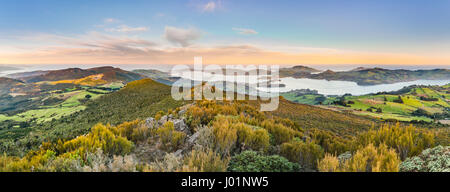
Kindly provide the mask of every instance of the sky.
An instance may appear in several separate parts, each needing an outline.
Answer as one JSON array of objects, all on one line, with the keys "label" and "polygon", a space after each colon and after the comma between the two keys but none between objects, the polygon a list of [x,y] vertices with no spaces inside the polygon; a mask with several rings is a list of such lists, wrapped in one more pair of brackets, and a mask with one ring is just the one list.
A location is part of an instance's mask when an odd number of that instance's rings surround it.
[{"label": "sky", "polygon": [[203,63],[212,64],[337,64],[429,65],[450,65],[450,0],[305,0],[280,0],[276,1],[256,0],[121,0],[0,0],[0,64],[192,64],[195,56],[203,56]]}]

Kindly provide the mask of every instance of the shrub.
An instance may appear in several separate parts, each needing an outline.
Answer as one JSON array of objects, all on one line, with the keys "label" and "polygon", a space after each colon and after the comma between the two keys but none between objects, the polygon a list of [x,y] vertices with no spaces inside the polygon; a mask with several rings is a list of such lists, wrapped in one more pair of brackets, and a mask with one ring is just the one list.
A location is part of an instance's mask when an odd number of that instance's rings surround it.
[{"label": "shrub", "polygon": [[420,155],[410,158],[406,159],[405,161],[401,163],[400,167],[400,171],[405,172],[450,172],[450,146],[442,147],[444,146],[437,146],[437,147],[424,150]]},{"label": "shrub", "polygon": [[397,172],[399,169],[400,160],[397,154],[394,149],[390,149],[385,145],[383,144],[378,147],[376,147],[370,143],[369,145],[361,149],[357,150],[355,154],[349,159],[344,161],[339,161],[339,158],[335,156],[327,154],[318,164],[319,171],[326,172]]},{"label": "shrub", "polygon": [[365,146],[371,143],[377,146],[384,143],[389,147],[395,149],[400,156],[401,159],[403,160],[409,157],[417,155],[424,149],[434,146],[434,134],[428,130],[415,128],[415,127],[411,125],[406,127],[401,127],[399,123],[394,125],[384,124],[380,129],[376,130],[370,130],[367,132],[361,134],[357,137],[356,144],[358,147]]},{"label": "shrub", "polygon": [[101,124],[96,124],[98,125],[94,126],[89,134],[82,136],[80,136],[72,140],[65,142],[62,147],[56,147],[63,151],[59,151],[59,153],[69,152],[78,150],[82,155],[86,152],[94,152],[99,148],[103,150],[106,154],[113,155],[124,155],[130,153],[134,146],[134,144],[130,141],[129,141],[124,137],[116,135],[112,132],[109,125],[105,126]]},{"label": "shrub", "polygon": [[245,151],[240,154],[232,157],[228,165],[228,171],[233,172],[292,172],[299,171],[300,167],[298,164],[290,162],[285,158],[277,155],[269,156],[265,156],[261,155],[256,152],[252,151]]},{"label": "shrub", "polygon": [[325,130],[313,129],[309,131],[311,137],[314,142],[315,143],[319,145],[323,148],[325,152],[333,154],[340,154],[351,150],[351,145],[353,141],[347,138],[344,138],[330,131]]},{"label": "shrub", "polygon": [[214,147],[215,137],[213,132],[213,128],[209,126],[200,126],[197,132],[198,133],[198,137],[196,141],[196,145],[201,146],[199,147],[213,149]]},{"label": "shrub", "polygon": [[85,172],[136,172],[137,170],[138,165],[136,160],[132,156],[128,155],[124,156],[115,156],[111,157],[103,153],[104,152],[100,149],[93,153],[89,152],[86,154],[87,158],[85,165],[82,169]]},{"label": "shrub", "polygon": [[150,129],[146,126],[145,125],[143,121],[139,120],[129,122],[125,122],[115,127],[110,128],[114,133],[123,137],[125,137],[129,140],[133,141],[135,143],[146,140],[151,134],[150,133]]},{"label": "shrub", "polygon": [[38,150],[32,150],[24,158],[10,157],[5,156],[0,157],[0,171],[11,171],[18,172],[27,171],[50,172],[97,171],[137,171],[137,164],[133,157],[128,155],[134,148],[134,143],[126,139],[127,137],[138,138],[133,133],[140,125],[138,120],[133,122],[125,123],[116,127],[112,127],[109,125],[96,124],[88,134],[80,136],[74,139],[64,142],[60,140],[54,144],[45,141]]},{"label": "shrub", "polygon": [[175,130],[173,122],[169,121],[156,131],[156,133],[159,137],[163,148],[170,151],[173,151],[179,148],[179,147],[184,141],[186,137],[186,134],[182,132],[178,131]]},{"label": "shrub", "polygon": [[319,161],[318,166],[318,170],[322,172],[336,172],[340,170],[340,163],[339,159],[332,155],[327,153],[323,159]]},{"label": "shrub", "polygon": [[295,131],[281,124],[278,124],[276,123],[272,120],[266,120],[261,123],[261,126],[267,130],[271,135],[273,135],[275,142],[275,144],[281,144],[285,142],[290,142],[296,134]]},{"label": "shrub", "polygon": [[200,172],[224,172],[226,171],[229,159],[228,158],[222,159],[220,155],[220,154],[214,152],[210,149],[206,150],[193,150],[189,155],[184,158],[184,165],[181,171],[186,171],[193,172],[191,171]]},{"label": "shrub", "polygon": [[210,123],[218,113],[218,110],[214,110],[216,105],[213,101],[199,101],[198,105],[196,105],[189,107],[186,113],[187,119],[187,123],[191,130],[195,130],[196,127],[202,125],[206,125]]},{"label": "shrub", "polygon": [[235,146],[236,145],[237,137],[237,131],[238,130],[233,127],[232,128],[231,122],[227,120],[225,116],[219,116],[213,124],[214,144],[215,148],[219,153],[224,154],[229,154]]},{"label": "shrub", "polygon": [[318,145],[313,142],[293,141],[295,142],[285,143],[281,145],[281,150],[280,154],[288,159],[292,162],[296,162],[303,166],[303,167],[310,168],[316,168],[317,166],[317,161],[323,157],[324,153],[323,149]]},{"label": "shrub", "polygon": [[158,160],[152,163],[147,167],[144,170],[144,172],[174,172],[180,169],[182,169],[181,168],[183,164],[183,160],[181,156],[177,156],[173,153],[169,153],[165,155],[162,161],[158,161]]},{"label": "shrub", "polygon": [[266,151],[270,144],[270,140],[269,135],[267,131],[263,129],[259,129],[255,130],[251,127],[247,125],[242,123],[238,123],[238,124],[233,125],[237,130],[238,145],[240,146],[241,150],[250,149],[256,151],[262,151],[262,152]]},{"label": "shrub", "polygon": [[233,117],[227,116],[217,116],[216,120],[212,123],[214,137],[215,149],[222,154],[227,154],[236,150],[238,152],[249,149],[263,152],[267,150],[270,145],[270,139],[269,134],[267,130],[255,128],[239,121],[239,119]]}]

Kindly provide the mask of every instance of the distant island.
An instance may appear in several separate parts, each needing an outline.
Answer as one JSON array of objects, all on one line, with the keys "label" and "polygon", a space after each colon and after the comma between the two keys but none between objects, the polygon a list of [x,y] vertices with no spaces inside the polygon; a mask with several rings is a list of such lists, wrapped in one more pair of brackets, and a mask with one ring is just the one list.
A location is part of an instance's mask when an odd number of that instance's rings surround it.
[{"label": "distant island", "polygon": [[355,82],[359,85],[370,85],[389,84],[393,83],[413,81],[418,80],[446,80],[450,79],[450,70],[448,69],[417,70],[412,70],[398,69],[394,70],[379,68],[369,68],[359,67],[355,69],[348,71],[336,72],[331,70],[327,70],[323,72],[319,73],[313,73],[319,71],[315,69],[303,66],[295,66],[291,68],[286,68],[280,69],[280,77],[308,78],[313,79],[338,80]]}]

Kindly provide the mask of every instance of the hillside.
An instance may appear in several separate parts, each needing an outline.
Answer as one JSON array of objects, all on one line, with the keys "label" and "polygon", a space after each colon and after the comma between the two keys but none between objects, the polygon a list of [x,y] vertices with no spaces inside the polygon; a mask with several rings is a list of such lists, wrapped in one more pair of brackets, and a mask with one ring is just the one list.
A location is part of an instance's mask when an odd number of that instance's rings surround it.
[{"label": "hillside", "polygon": [[115,82],[119,81],[125,83],[144,78],[144,77],[138,74],[131,72],[126,71],[118,68],[110,67],[99,67],[97,68],[84,69],[76,68],[72,68],[60,70],[44,71],[40,71],[35,73],[19,74],[14,74],[10,75],[11,77],[15,76],[24,81],[28,83],[33,83],[45,81],[53,81],[70,80],[81,79],[90,76],[94,75],[103,74],[103,80],[110,82]]},{"label": "hillside", "polygon": [[73,68],[61,70],[47,71],[37,71],[13,74],[8,77],[17,78],[0,78],[0,122],[11,120],[18,122],[35,121],[46,121],[53,119],[58,119],[62,116],[71,114],[84,108],[83,104],[90,99],[94,99],[103,94],[107,94],[119,89],[129,82],[144,78],[144,76],[134,73],[111,67],[98,67],[100,68],[83,69]]},{"label": "hillside", "polygon": [[13,91],[11,89],[19,85],[22,85],[23,83],[22,81],[14,79],[4,77],[0,77],[0,95],[7,94]]},{"label": "hillside", "polygon": [[[30,127],[23,127],[14,131],[2,130],[0,136],[5,139],[19,139],[19,146],[35,146],[44,140],[53,140],[59,138],[69,138],[86,132],[88,128],[99,122],[106,124],[116,124],[137,119],[143,119],[152,116],[159,111],[165,111],[181,106],[183,102],[173,100],[170,95],[170,87],[149,79],[144,79],[137,81],[131,82],[119,91],[104,95],[100,95],[82,105],[84,107],[80,109],[76,107],[81,105],[70,105],[74,111],[69,113],[62,113],[58,116],[46,117],[41,118],[51,118],[48,122],[44,121],[31,123]],[[306,130],[318,128],[319,129],[333,132],[333,134],[344,136],[351,136],[358,131],[365,130],[376,122],[372,120],[349,114],[345,114],[306,105],[297,104],[281,99],[280,109],[270,114],[270,116],[289,118],[295,122],[297,127]],[[17,115],[17,117],[27,117],[28,114],[35,114],[39,111],[31,111],[29,112]],[[33,140],[28,133],[33,133]],[[62,111],[58,106],[55,110]]]},{"label": "hillside", "polygon": [[327,96],[321,95],[316,92],[308,90],[297,90],[281,94],[286,98],[294,102],[315,105],[319,105],[333,110],[350,112],[358,115],[369,116],[388,121],[420,122],[436,123],[440,122],[444,124],[448,124],[450,105],[449,85],[441,86],[419,86],[413,85],[397,91],[357,96],[348,95],[340,96]]},{"label": "hillside", "polygon": [[180,78],[178,77],[171,77],[168,73],[157,70],[149,69],[139,69],[137,70],[133,70],[132,72],[142,75],[148,78],[152,79],[156,81],[167,85],[171,85]]},{"label": "hillside", "polygon": [[[161,84],[149,79],[143,79],[129,83],[119,91],[104,95],[93,100],[89,100],[82,109],[69,113],[58,118],[51,119],[47,122],[34,122],[24,127],[14,128],[3,128],[0,132],[1,152],[17,153],[19,149],[25,149],[37,147],[42,141],[68,138],[72,138],[85,133],[96,123],[116,124],[141,118],[141,119],[155,115],[159,111],[166,111],[181,106],[184,102],[174,101],[170,95],[170,87],[166,85]],[[61,112],[61,107],[56,107],[57,112]],[[11,141],[18,141],[11,147]]]},{"label": "hillside", "polygon": [[[438,132],[407,126],[386,124],[378,128],[366,128],[347,138],[320,130],[320,125],[315,129],[303,129],[302,125],[289,119],[271,116],[283,112],[281,111],[270,114],[259,112],[255,106],[258,102],[236,101],[211,101],[203,100],[177,109],[159,113],[143,121],[137,120],[115,125],[96,124],[82,135],[73,139],[45,142],[38,148],[31,151],[24,157],[9,156],[5,155],[1,156],[0,171],[83,171],[174,172],[291,172],[314,171],[383,171],[396,172],[400,170],[408,170],[408,164],[403,164],[402,161],[409,162],[411,157],[423,155],[422,151],[440,144],[433,139]],[[292,104],[293,109],[303,108],[305,105]],[[316,110],[308,108],[314,112],[323,112],[327,110]],[[344,156],[348,161],[339,162]],[[282,100],[283,106],[290,105]],[[407,145],[412,142],[416,145]]]},{"label": "hillside", "polygon": [[22,72],[14,73],[6,75],[6,77],[7,77],[15,79],[23,79],[28,77],[32,77],[44,75],[48,73],[50,71],[36,70],[38,71]]},{"label": "hillside", "polygon": [[335,134],[342,136],[352,136],[359,132],[366,130],[372,126],[379,123],[374,119],[370,118],[366,118],[351,114],[338,112],[314,106],[302,104],[295,103],[281,98],[279,108],[275,111],[270,113],[270,115],[290,119],[296,123],[302,128],[306,130],[315,128],[319,129],[333,132]]},{"label": "hillside", "polygon": [[446,86],[409,86],[397,92],[385,93],[381,93],[372,95],[360,96],[346,96],[344,100],[350,108],[357,111],[356,113],[363,115],[368,115],[385,119],[395,119],[405,121],[415,121],[438,122],[441,120],[445,120],[450,118],[450,103],[449,96],[450,89]]},{"label": "hillside", "polygon": [[280,69],[279,73],[280,77],[297,77],[306,76],[312,73],[316,73],[321,71],[310,67],[304,66],[298,65],[300,66],[294,66],[290,68],[280,68]]}]

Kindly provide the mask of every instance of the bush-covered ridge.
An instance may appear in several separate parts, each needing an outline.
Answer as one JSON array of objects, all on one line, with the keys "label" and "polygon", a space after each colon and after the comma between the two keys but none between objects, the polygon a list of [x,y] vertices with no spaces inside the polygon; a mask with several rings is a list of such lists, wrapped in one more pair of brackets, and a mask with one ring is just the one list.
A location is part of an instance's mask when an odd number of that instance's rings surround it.
[{"label": "bush-covered ridge", "polygon": [[77,112],[59,119],[39,124],[34,124],[29,127],[29,133],[24,136],[14,140],[10,139],[1,141],[0,150],[12,154],[23,155],[23,152],[35,148],[45,141],[55,141],[59,139],[70,139],[80,135],[88,133],[91,127],[98,123],[117,125],[127,121],[132,121],[138,119],[143,119],[155,115],[158,111],[162,110],[166,111],[177,107],[183,105],[183,102],[173,100],[170,94],[170,87],[156,82],[150,79],[144,79],[128,83],[125,87],[118,91],[110,94],[104,95],[97,99],[88,102],[85,110]]},{"label": "bush-covered ridge", "polygon": [[[96,124],[89,133],[70,140],[44,143],[36,150],[31,151],[22,158],[5,155],[1,157],[0,166],[1,171],[209,171],[366,171],[399,171],[402,155],[410,158],[437,144],[434,138],[438,132],[398,124],[381,126],[380,128],[370,127],[358,134],[344,136],[334,135],[330,136],[331,131],[316,129],[305,129],[292,120],[257,111],[253,104],[243,101],[232,102],[224,101],[198,101],[192,105],[188,105],[165,112],[160,111],[152,118],[123,123],[116,126]],[[437,155],[446,160],[448,156]],[[397,142],[394,138],[400,138]]]}]

